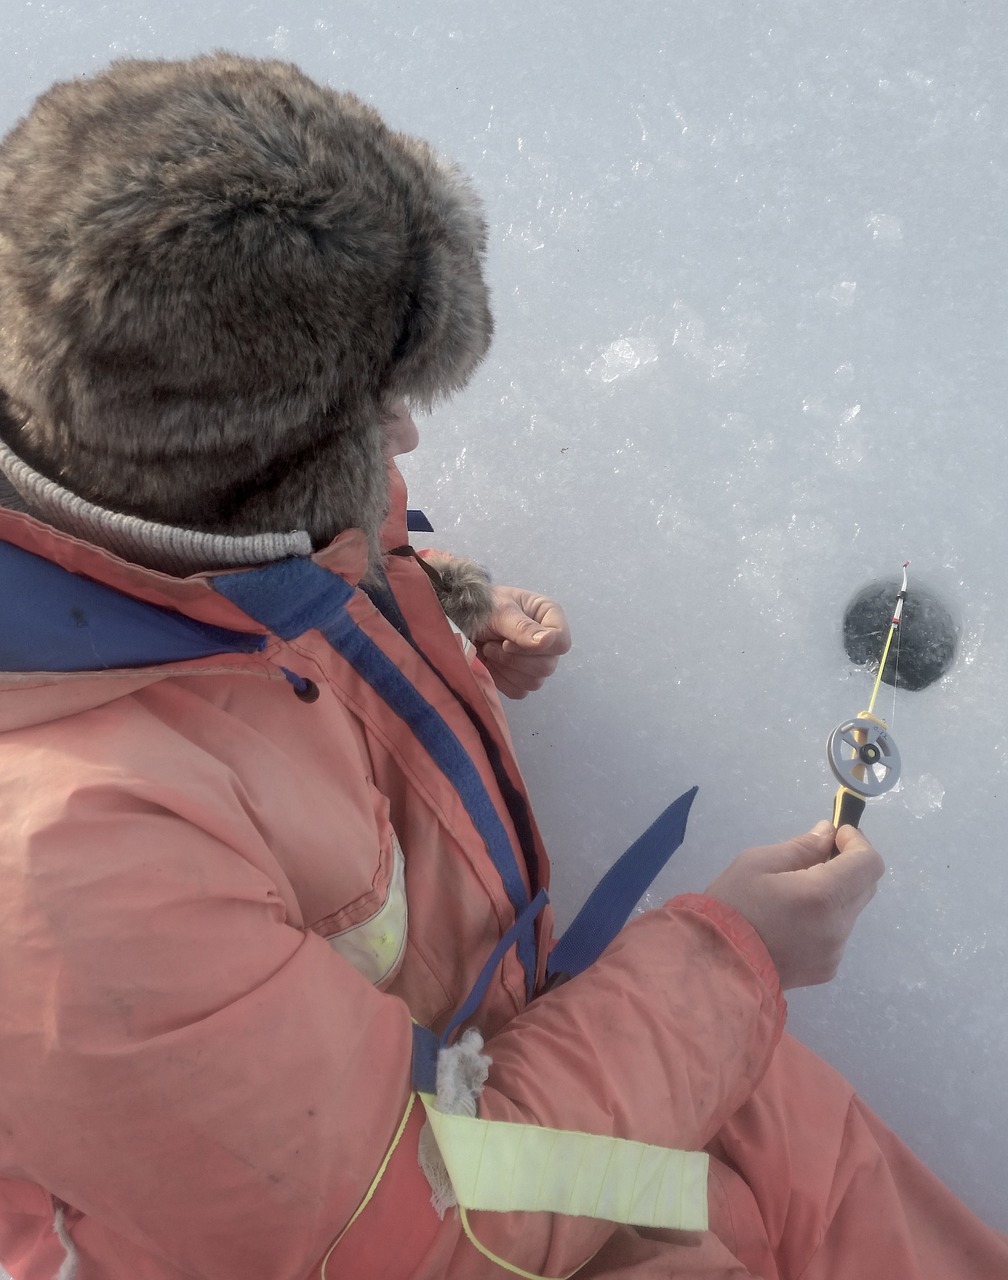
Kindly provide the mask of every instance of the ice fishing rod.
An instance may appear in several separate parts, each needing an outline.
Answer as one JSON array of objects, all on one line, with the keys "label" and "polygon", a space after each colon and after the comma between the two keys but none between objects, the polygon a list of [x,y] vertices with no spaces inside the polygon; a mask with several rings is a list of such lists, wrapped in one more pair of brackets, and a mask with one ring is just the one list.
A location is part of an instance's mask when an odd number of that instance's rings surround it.
[{"label": "ice fishing rod", "polygon": [[845,825],[858,826],[867,799],[882,795],[893,787],[899,779],[901,764],[899,753],[886,722],[873,713],[893,639],[897,635],[907,594],[907,575],[908,561],[903,564],[902,584],[896,602],[868,708],[835,728],[827,740],[827,758],[831,769],[840,785],[836,793],[832,820],[835,828]]}]

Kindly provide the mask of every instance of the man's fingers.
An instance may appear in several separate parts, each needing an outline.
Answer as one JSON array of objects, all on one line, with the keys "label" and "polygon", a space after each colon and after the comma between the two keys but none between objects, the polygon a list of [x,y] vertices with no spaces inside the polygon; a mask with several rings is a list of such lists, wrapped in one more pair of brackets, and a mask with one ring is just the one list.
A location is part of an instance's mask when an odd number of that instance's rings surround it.
[{"label": "man's fingers", "polygon": [[806,833],[779,844],[759,847],[749,851],[754,861],[758,860],[764,870],[774,872],[798,871],[813,867],[826,861],[833,847],[834,831],[832,824],[824,820]]},{"label": "man's fingers", "polygon": [[546,654],[531,653],[505,643],[490,641],[480,647],[480,655],[486,665],[491,665],[496,669],[519,676],[544,680],[556,670],[558,663],[558,657]]},{"label": "man's fingers", "polygon": [[565,614],[560,606],[551,601],[545,601],[543,606],[534,615],[546,635],[533,637],[538,644],[560,657],[571,649],[571,633]]},{"label": "man's fingers", "polygon": [[885,868],[883,859],[868,841],[852,828],[843,826],[838,834],[837,844],[842,854],[818,867],[810,869],[809,874],[815,876],[826,899],[838,909],[854,909],[857,913],[873,899]]},{"label": "man's fingers", "polygon": [[510,678],[498,669],[491,672],[496,687],[500,693],[513,700],[522,700],[539,685],[531,686],[520,683]]},{"label": "man's fingers", "polygon": [[539,624],[532,619],[513,601],[507,601],[496,608],[491,616],[486,632],[493,637],[492,643],[506,642],[522,646],[530,643],[532,634],[542,630]]},{"label": "man's fingers", "polygon": [[562,629],[546,626],[523,615],[519,622],[513,622],[510,631],[505,635],[502,628],[498,628],[505,652],[510,653],[520,652],[525,653],[550,654],[559,657],[570,650],[570,633]]},{"label": "man's fingers", "polygon": [[538,652],[551,653],[562,657],[571,647],[570,629],[562,608],[550,599],[530,592],[518,591],[498,610],[493,627],[500,639],[521,649],[533,649]]},{"label": "man's fingers", "polygon": [[877,883],[882,877],[886,870],[884,861],[878,852],[857,828],[849,826],[841,826],[837,833],[835,843],[840,855],[832,861],[842,867],[849,863],[854,871],[865,879]]}]

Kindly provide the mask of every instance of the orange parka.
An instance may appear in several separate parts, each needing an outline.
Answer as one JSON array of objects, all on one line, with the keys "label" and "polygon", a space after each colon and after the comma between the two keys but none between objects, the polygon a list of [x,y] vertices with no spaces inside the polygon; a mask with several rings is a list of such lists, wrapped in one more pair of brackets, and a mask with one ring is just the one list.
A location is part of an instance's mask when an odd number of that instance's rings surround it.
[{"label": "orange parka", "polygon": [[[458,1278],[505,1274],[462,1235],[457,1213],[436,1214],[416,1155],[422,1112],[416,1108],[376,1183],[411,1098],[411,1020],[439,1031],[467,994],[495,944],[514,919],[514,906],[469,813],[426,749],[317,630],[282,639],[272,634],[259,651],[105,670],[6,672],[0,691],[0,1259],[19,1280],[51,1280],[72,1243],[80,1280],[303,1280],[332,1277]],[[683,1275],[729,1276],[776,1273],[760,1211],[723,1145],[725,1129],[766,1075],[783,1030],[784,1004],[773,965],[756,932],[729,907],[690,895],[636,918],[586,973],[532,1000],[515,950],[507,954],[475,1018],[493,1063],[479,1115],[712,1152],[710,1242],[682,1240]],[[456,735],[485,786],[530,893],[549,877],[492,681],[449,624],[416,557],[389,556],[388,583],[414,644],[357,589],[346,610]],[[256,634],[263,630],[200,574],[180,579],[139,568],[15,512],[0,512],[0,539],[123,594],[212,626]],[[631,1274],[643,1236],[596,1221],[543,1214],[472,1213],[471,1224],[487,1250],[532,1275]],[[318,567],[356,586],[367,564],[364,535],[351,529],[313,557]],[[404,490],[397,480],[387,545],[406,545]],[[539,989],[551,922],[540,918]],[[4,593],[8,620],[33,603]],[[320,691],[313,702],[294,693],[306,679]],[[366,1199],[366,1205],[330,1255],[330,1247]],[[86,631],[86,615],[65,620]]]}]

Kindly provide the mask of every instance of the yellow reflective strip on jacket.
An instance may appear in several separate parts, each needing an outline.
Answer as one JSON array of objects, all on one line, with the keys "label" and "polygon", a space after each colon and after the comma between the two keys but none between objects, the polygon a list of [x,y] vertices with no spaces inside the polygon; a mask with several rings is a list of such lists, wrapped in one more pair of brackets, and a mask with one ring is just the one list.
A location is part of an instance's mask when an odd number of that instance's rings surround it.
[{"label": "yellow reflective strip on jacket", "polygon": [[708,1229],[707,1191],[708,1157],[706,1153],[662,1148],[624,1139],[446,1114],[437,1110],[433,1095],[419,1094],[459,1204],[466,1209],[506,1212],[539,1211],[589,1217],[644,1227],[698,1231]]}]

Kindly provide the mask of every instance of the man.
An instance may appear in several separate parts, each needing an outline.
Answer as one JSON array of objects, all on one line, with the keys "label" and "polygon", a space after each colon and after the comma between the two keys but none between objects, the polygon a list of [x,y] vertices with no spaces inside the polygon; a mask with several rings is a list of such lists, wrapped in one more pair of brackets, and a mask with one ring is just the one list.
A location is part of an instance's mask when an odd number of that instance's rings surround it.
[{"label": "man", "polygon": [[[389,457],[416,442],[407,404],[424,406],[464,385],[490,343],[482,213],[466,182],[423,143],[389,131],[371,109],[284,66],[222,54],[179,63],[121,62],[102,75],[52,88],[0,146],[0,464],[7,483],[0,555],[6,601],[0,698],[0,1260],[19,1280],[350,1277],[617,1276],[987,1277],[1008,1272],[1008,1248],[930,1177],[824,1064],[783,1035],[784,987],[828,980],[883,870],[877,852],[850,827],[743,853],[710,888],[638,917],[583,974],[549,984],[548,869],[493,684],[514,695],[539,685],[570,642],[560,609],[534,593],[490,587],[475,565],[409,547],[404,486]],[[650,1209],[637,1183],[644,1167],[658,1171]]]}]

